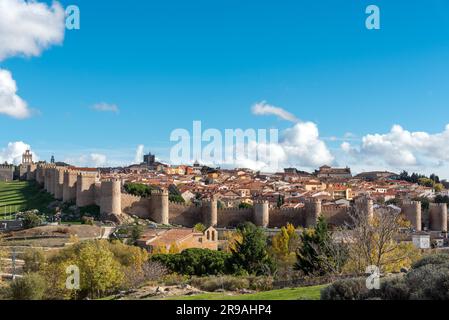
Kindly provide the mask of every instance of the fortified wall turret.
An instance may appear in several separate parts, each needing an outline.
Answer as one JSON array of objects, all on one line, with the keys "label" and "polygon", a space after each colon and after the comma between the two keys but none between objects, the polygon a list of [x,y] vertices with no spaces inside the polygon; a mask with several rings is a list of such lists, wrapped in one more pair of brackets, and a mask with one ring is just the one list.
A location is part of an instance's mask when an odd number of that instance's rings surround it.
[{"label": "fortified wall turret", "polygon": [[161,191],[157,190],[153,190],[151,193],[151,201],[152,217],[155,222],[160,224],[169,225],[169,192],[165,189]]},{"label": "fortified wall turret", "polygon": [[444,203],[431,203],[429,209],[429,224],[430,230],[435,231],[447,232],[448,230],[448,214],[447,205]]},{"label": "fortified wall turret", "polygon": [[270,222],[269,213],[269,202],[264,200],[258,200],[254,202],[254,217],[253,217],[255,225],[259,227],[267,228],[268,227]]},{"label": "fortified wall turret", "polygon": [[97,180],[97,173],[78,173],[76,187],[77,187],[76,198],[76,205],[79,207],[84,207],[92,205],[95,205],[95,184]]},{"label": "fortified wall turret", "polygon": [[410,221],[414,229],[418,232],[422,231],[422,203],[419,201],[407,201],[402,204],[402,212],[404,215],[406,219]]},{"label": "fortified wall turret", "polygon": [[317,225],[318,220],[322,213],[322,201],[319,199],[313,199],[305,203],[307,213],[308,213],[306,217],[306,226],[307,228],[314,227]]},{"label": "fortified wall turret", "polygon": [[112,179],[110,180],[106,180],[101,182],[101,189],[100,212],[103,219],[108,219],[112,216],[118,216],[122,214],[121,201],[121,179]]},{"label": "fortified wall turret", "polygon": [[77,188],[76,190],[77,177],[78,173],[76,171],[70,170],[65,170],[64,172],[63,193],[63,202],[71,202],[76,200]]},{"label": "fortified wall turret", "polygon": [[218,202],[215,196],[210,199],[202,201],[202,209],[203,221],[206,227],[216,227],[218,223]]}]

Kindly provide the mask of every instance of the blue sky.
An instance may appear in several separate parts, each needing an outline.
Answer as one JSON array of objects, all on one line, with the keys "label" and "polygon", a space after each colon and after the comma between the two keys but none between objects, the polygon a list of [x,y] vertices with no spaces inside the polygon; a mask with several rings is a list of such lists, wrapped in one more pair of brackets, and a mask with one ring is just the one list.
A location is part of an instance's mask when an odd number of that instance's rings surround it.
[{"label": "blue sky", "polygon": [[[398,169],[401,163],[382,158],[388,150],[363,150],[362,137],[371,134],[387,135],[395,124],[411,132],[426,132],[430,135],[441,134],[449,122],[449,3],[445,1],[364,1],[360,0],[298,1],[174,0],[170,1],[138,0],[130,2],[98,0],[62,0],[62,6],[77,4],[81,11],[81,30],[66,31],[62,45],[54,45],[33,57],[14,56],[0,62],[0,67],[11,72],[18,87],[18,94],[35,111],[32,117],[19,120],[0,113],[0,150],[12,141],[22,141],[30,145],[40,158],[48,160],[52,153],[59,159],[74,159],[90,153],[105,154],[111,163],[132,162],[137,145],[144,144],[146,151],[153,150],[163,159],[168,157],[170,132],[176,128],[192,128],[192,120],[200,120],[206,128],[290,128],[292,123],[268,116],[264,117],[253,115],[250,108],[256,103],[262,101],[287,110],[303,121],[312,121],[319,130],[320,138],[332,153],[335,165],[350,165],[360,168]],[[446,161],[436,164],[429,154],[413,148],[412,152],[421,161],[404,163],[404,168],[427,172],[434,171],[449,175]],[[366,7],[370,4],[378,5],[381,11],[381,30],[365,29]],[[340,148],[346,133],[353,133],[348,141],[360,154],[350,156]],[[91,107],[98,103],[115,104],[120,113],[95,111]]]}]

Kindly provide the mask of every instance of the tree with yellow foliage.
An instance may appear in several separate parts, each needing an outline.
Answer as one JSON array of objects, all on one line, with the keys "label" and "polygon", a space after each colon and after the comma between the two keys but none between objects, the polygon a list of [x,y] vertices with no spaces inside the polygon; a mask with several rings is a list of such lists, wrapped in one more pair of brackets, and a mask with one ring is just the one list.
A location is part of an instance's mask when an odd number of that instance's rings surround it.
[{"label": "tree with yellow foliage", "polygon": [[296,258],[296,251],[298,247],[299,243],[299,237],[295,228],[290,222],[287,226],[281,228],[280,232],[272,238],[271,252],[277,261],[288,262],[294,262]]},{"label": "tree with yellow foliage", "polygon": [[177,243],[175,242],[174,242],[170,245],[169,252],[167,253],[172,254],[177,254],[181,252],[181,250]]},{"label": "tree with yellow foliage", "polygon": [[223,250],[224,251],[228,253],[229,253],[236,249],[236,244],[241,242],[242,240],[242,235],[238,232],[227,231],[224,233],[225,243]]},{"label": "tree with yellow foliage", "polygon": [[363,212],[353,212],[350,214],[352,222],[350,227],[345,233],[346,239],[349,243],[349,252],[350,258],[344,269],[349,272],[364,273],[369,266],[376,266],[383,272],[398,272],[403,268],[409,268],[411,264],[420,258],[420,252],[410,243],[401,242],[399,233],[400,229],[409,226],[409,222],[405,220],[401,213],[390,208],[385,207],[377,209],[373,217],[368,216]]}]

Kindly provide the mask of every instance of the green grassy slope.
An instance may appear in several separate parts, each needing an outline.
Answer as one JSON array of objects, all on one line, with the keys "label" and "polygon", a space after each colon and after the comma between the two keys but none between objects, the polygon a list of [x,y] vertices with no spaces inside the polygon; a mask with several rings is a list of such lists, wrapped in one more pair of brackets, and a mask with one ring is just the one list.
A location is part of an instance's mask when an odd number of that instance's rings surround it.
[{"label": "green grassy slope", "polygon": [[39,187],[35,182],[19,181],[15,181],[11,182],[0,182],[0,219],[7,217],[10,213],[14,213],[18,211],[37,209],[41,212],[45,213],[48,211],[47,207],[54,199],[52,195],[39,188]]}]

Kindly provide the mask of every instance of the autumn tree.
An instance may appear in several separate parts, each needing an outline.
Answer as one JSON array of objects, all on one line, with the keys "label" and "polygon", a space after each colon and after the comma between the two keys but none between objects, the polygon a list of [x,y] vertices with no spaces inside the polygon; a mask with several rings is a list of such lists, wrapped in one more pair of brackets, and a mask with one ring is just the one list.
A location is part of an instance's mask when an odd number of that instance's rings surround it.
[{"label": "autumn tree", "polygon": [[401,268],[410,266],[415,260],[419,258],[419,251],[411,244],[404,243],[399,241],[399,232],[402,227],[407,227],[410,223],[404,219],[400,212],[387,207],[376,209],[375,215],[371,217],[364,212],[355,210],[350,213],[351,222],[346,231],[345,236],[349,243],[349,252],[350,258],[346,267],[350,272],[365,273],[367,266],[376,266],[383,272],[387,272],[400,271]]},{"label": "autumn tree", "polygon": [[287,224],[287,226],[281,228],[280,232],[272,238],[271,252],[277,261],[287,262],[291,262],[295,260],[295,253],[298,247],[299,241],[299,236],[295,227],[291,224]]},{"label": "autumn tree", "polygon": [[298,247],[299,241],[299,236],[295,227],[291,224],[287,224],[287,226],[281,228],[280,232],[273,237],[271,242],[270,253],[273,257],[277,265],[277,275],[282,278],[285,279],[293,275],[295,260],[296,262],[296,251]]}]

